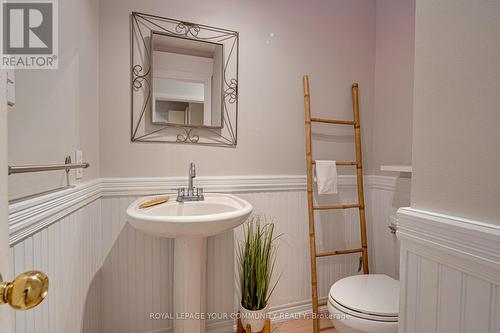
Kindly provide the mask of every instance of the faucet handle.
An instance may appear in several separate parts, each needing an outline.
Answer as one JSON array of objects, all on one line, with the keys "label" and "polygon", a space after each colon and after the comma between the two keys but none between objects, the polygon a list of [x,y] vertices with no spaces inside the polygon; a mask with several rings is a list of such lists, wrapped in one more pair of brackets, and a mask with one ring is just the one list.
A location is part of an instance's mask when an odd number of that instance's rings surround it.
[{"label": "faucet handle", "polygon": [[190,164],[190,176],[192,177],[196,177],[196,169],[195,164],[196,163],[192,162]]}]

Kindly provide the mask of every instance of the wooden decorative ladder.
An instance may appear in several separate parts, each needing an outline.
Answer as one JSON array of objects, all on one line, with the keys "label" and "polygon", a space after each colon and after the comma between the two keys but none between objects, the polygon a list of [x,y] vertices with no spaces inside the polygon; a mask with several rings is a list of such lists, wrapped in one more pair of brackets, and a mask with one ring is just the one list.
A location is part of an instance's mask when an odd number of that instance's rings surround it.
[{"label": "wooden decorative ladder", "polygon": [[[311,117],[311,112],[309,78],[306,74],[303,78],[305,110],[306,148],[307,176],[307,188],[308,210],[309,232],[310,245],[311,275],[313,326],[313,332],[318,333],[320,330],[318,316],[318,306],[327,304],[327,300],[319,301],[317,289],[317,267],[316,262],[317,258],[331,256],[346,254],[359,253],[363,254],[360,260],[365,274],[369,273],[367,245],[365,210],[363,183],[361,139],[358,93],[358,83],[352,83],[352,94],[353,120],[334,120],[317,118]],[[333,205],[314,205],[313,196],[313,166],[315,163],[312,158],[312,150],[311,123],[322,123],[329,124],[354,126],[355,138],[356,162],[336,162],[336,166],[356,166],[357,182],[358,203]],[[320,210],[351,209],[349,208],[359,208],[359,213],[361,240],[361,248],[321,252],[317,252],[316,247],[314,211]]]}]

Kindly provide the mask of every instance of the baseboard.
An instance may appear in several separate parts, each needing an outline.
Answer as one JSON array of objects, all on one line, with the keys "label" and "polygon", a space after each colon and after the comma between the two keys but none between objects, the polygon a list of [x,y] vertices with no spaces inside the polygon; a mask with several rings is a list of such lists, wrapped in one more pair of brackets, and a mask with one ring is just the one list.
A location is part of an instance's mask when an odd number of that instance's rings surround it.
[{"label": "baseboard", "polygon": [[[312,313],[312,306],[310,301],[305,300],[277,306],[272,308],[269,312],[273,324],[294,319],[304,318]],[[236,321],[232,320],[220,320],[206,323],[206,333],[229,333],[236,332]],[[173,332],[173,327],[166,328],[163,328],[151,331],[143,332],[146,333],[168,333]],[[328,311],[326,306],[319,307],[319,313],[327,313]]]},{"label": "baseboard", "polygon": [[[297,302],[281,305],[271,308],[269,314],[272,319],[272,323],[277,323],[294,319],[298,319],[306,317],[312,314],[312,304],[310,300],[306,300]],[[317,309],[320,314],[328,312],[327,306],[321,306]]]},{"label": "baseboard", "polygon": [[[311,301],[305,300],[303,301],[295,302],[270,308],[269,314],[272,324],[290,320],[304,318],[312,313],[312,308]],[[236,332],[236,322],[232,320],[224,320],[207,324],[206,331],[208,333],[215,333]],[[321,306],[319,309],[319,313],[327,313],[328,311],[326,306]]]}]

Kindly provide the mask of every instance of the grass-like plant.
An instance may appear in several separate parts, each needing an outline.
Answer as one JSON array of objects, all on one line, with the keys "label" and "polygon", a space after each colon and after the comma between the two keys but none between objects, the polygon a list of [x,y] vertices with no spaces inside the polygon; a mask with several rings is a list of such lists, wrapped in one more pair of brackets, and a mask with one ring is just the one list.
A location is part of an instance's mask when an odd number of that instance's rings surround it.
[{"label": "grass-like plant", "polygon": [[244,226],[244,241],[240,242],[238,249],[239,268],[239,272],[241,291],[241,304],[245,309],[254,311],[264,309],[268,303],[269,299],[273,292],[279,280],[279,277],[271,287],[271,282],[276,262],[277,246],[276,241],[282,235],[274,236],[274,223],[267,223],[261,224],[261,218],[258,216],[253,216]]}]

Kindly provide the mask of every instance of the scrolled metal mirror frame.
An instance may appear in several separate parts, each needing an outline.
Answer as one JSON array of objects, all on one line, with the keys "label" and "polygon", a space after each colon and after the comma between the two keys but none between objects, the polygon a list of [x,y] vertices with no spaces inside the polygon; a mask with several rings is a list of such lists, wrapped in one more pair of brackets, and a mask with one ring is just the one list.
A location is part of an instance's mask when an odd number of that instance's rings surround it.
[{"label": "scrolled metal mirror frame", "polygon": [[[237,141],[238,99],[238,91],[239,33],[235,31],[147,14],[136,12],[132,12],[130,19],[131,29],[131,142],[138,142],[192,144],[228,147],[236,147]],[[152,80],[150,43],[146,39],[151,35],[151,31],[157,31],[163,34],[194,40],[216,42],[224,45],[223,68],[222,112],[221,127],[217,128],[198,126],[169,124],[153,125],[148,123],[148,117],[151,113],[152,93]]]}]

